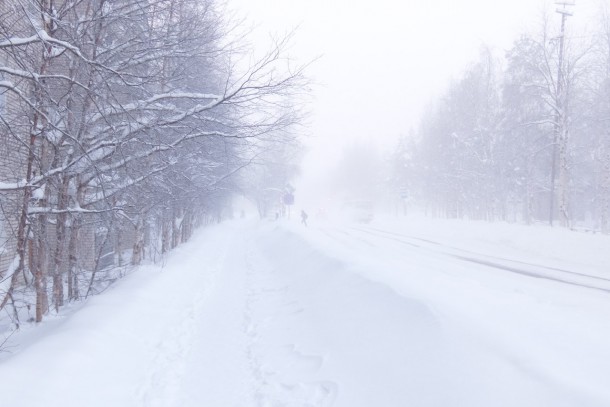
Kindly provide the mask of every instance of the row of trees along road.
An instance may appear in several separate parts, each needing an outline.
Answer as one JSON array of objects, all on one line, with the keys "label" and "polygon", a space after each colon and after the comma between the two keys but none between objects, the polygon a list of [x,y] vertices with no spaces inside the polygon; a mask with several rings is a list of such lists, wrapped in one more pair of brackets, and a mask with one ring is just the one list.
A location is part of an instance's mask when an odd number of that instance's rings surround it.
[{"label": "row of trees along road", "polygon": [[301,96],[307,87],[301,68],[293,69],[284,55],[287,38],[272,42],[269,52],[244,64],[249,47],[232,39],[240,25],[228,23],[215,0],[4,0],[0,6],[0,137],[3,151],[0,160],[0,266],[0,309],[9,312],[16,327],[24,317],[40,322],[49,309],[59,309],[64,303],[96,293],[122,273],[120,266],[159,256],[186,239],[199,224],[221,217],[231,195],[242,190],[239,180],[248,178],[242,172],[252,165],[262,165],[261,160],[273,146],[296,143],[290,128],[300,120],[294,96]]},{"label": "row of trees along road", "polygon": [[538,33],[520,36],[501,60],[488,49],[482,49],[479,59],[466,70],[431,107],[414,137],[402,139],[392,157],[393,188],[408,190],[411,197],[424,205],[430,212],[444,216],[477,219],[534,222],[546,222],[572,228],[578,223],[608,233],[610,229],[610,21],[607,13],[602,13],[601,23],[592,35],[572,35],[566,31],[562,56],[561,35],[555,14],[544,20]]}]

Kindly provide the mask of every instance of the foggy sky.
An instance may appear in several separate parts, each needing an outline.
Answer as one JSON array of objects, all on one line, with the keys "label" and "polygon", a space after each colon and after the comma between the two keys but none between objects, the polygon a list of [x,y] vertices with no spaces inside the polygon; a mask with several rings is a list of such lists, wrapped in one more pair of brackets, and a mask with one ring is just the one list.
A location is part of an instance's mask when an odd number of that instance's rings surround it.
[{"label": "foggy sky", "polygon": [[[229,0],[229,5],[258,26],[251,38],[257,47],[269,42],[269,32],[284,33],[298,26],[290,56],[302,62],[321,56],[307,72],[319,85],[314,88],[314,98],[311,108],[311,136],[306,140],[311,149],[304,162],[303,177],[299,182],[302,193],[315,188],[329,169],[328,164],[336,161],[344,145],[351,139],[370,139],[382,149],[392,145],[400,134],[408,134],[410,129],[416,128],[426,107],[443,92],[452,78],[457,78],[470,63],[474,62],[482,46],[492,47],[502,54],[521,33],[535,31],[545,10],[551,13],[551,22],[559,24],[559,15],[554,12],[553,2],[538,0],[497,1],[493,0],[434,0],[420,1],[376,0]],[[567,22],[583,32],[601,3],[597,0],[576,0],[575,15]]]}]

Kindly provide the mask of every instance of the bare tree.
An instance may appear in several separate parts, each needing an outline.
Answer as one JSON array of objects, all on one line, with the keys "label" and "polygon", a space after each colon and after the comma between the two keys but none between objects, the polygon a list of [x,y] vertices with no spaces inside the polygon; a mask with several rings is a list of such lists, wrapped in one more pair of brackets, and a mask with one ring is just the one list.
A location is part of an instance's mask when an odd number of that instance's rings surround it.
[{"label": "bare tree", "polygon": [[[74,300],[90,292],[96,278],[104,278],[98,269],[103,250],[95,245],[96,236],[115,252],[121,264],[124,251],[130,251],[134,265],[143,259],[155,233],[150,229],[161,224],[162,252],[187,239],[203,214],[223,205],[233,189],[231,178],[251,161],[261,143],[268,143],[299,120],[288,100],[301,92],[305,84],[302,66],[293,70],[283,54],[289,38],[277,41],[264,56],[245,67],[235,63],[235,47],[227,43],[227,28],[213,1],[179,0],[142,0],[57,2],[49,0],[34,3],[22,0],[11,0],[10,14],[0,24],[0,71],[5,78],[0,85],[26,115],[3,118],[7,136],[23,149],[22,163],[11,182],[0,182],[0,194],[17,196],[19,212],[14,234],[16,263],[4,277],[11,281],[0,302],[0,309],[12,301],[14,290],[23,284],[19,276],[33,274],[36,294],[36,320],[40,322],[47,308],[47,277],[52,278],[51,300],[56,311],[67,300]],[[83,250],[82,243],[89,242],[89,250]]]}]

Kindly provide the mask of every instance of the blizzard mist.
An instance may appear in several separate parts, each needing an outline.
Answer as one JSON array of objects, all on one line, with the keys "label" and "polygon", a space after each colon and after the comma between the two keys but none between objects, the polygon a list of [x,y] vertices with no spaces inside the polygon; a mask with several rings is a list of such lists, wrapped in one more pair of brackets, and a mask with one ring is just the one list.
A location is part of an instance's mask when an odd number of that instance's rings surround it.
[{"label": "blizzard mist", "polygon": [[[404,196],[420,207],[428,205],[420,199],[416,203],[412,198],[422,194],[412,184],[418,180],[400,181],[396,165],[425,167],[443,158],[430,156],[415,163],[396,162],[397,149],[403,148],[403,154],[422,156],[421,150],[404,152],[407,143],[429,137],[423,127],[431,122],[431,117],[455,86],[488,54],[494,65],[491,70],[504,70],[508,63],[506,55],[522,35],[540,36],[545,24],[549,41],[558,36],[561,18],[552,2],[532,1],[498,2],[473,1],[453,2],[398,3],[390,1],[374,4],[362,1],[302,2],[261,1],[234,2],[238,9],[258,24],[254,38],[264,41],[270,31],[281,33],[297,28],[291,55],[296,60],[315,60],[309,71],[314,81],[309,133],[303,142],[307,149],[296,182],[296,204],[311,211],[325,211],[342,206],[343,201],[361,200],[374,201],[375,207],[393,211],[405,205]],[[568,34],[578,46],[586,48],[591,45],[581,41],[599,34],[600,12],[607,5],[603,2],[583,1],[571,8],[574,15],[567,19]],[[376,183],[375,187],[363,186],[356,195],[349,183],[358,183],[362,166],[349,175],[344,164],[357,146],[368,146],[372,153],[368,160],[373,167],[367,178],[378,176],[375,181],[363,180],[364,184]],[[425,183],[434,183],[434,175],[417,175],[406,169]],[[495,85],[501,98],[504,78],[497,77]],[[499,178],[507,176],[498,170],[492,177]],[[454,198],[428,196],[426,200]],[[513,163],[513,168],[523,168],[523,163]],[[538,218],[549,217],[540,209]],[[541,120],[546,120],[549,113],[541,113]],[[512,214],[512,219],[529,217]],[[547,162],[548,158],[535,158]],[[525,123],[515,122],[514,127]]]},{"label": "blizzard mist", "polygon": [[610,124],[610,3],[606,1],[515,1],[189,0],[0,0],[0,395],[3,405],[23,407],[403,407],[606,407],[610,405]]}]

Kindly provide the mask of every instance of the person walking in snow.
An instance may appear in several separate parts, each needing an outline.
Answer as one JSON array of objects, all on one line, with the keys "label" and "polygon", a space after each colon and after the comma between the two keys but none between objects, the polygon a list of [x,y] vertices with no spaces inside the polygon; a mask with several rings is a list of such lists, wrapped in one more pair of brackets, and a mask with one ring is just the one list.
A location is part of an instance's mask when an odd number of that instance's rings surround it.
[{"label": "person walking in snow", "polygon": [[307,226],[307,220],[308,216],[306,212],[303,209],[301,212],[301,216],[302,224],[305,224],[303,225]]}]

